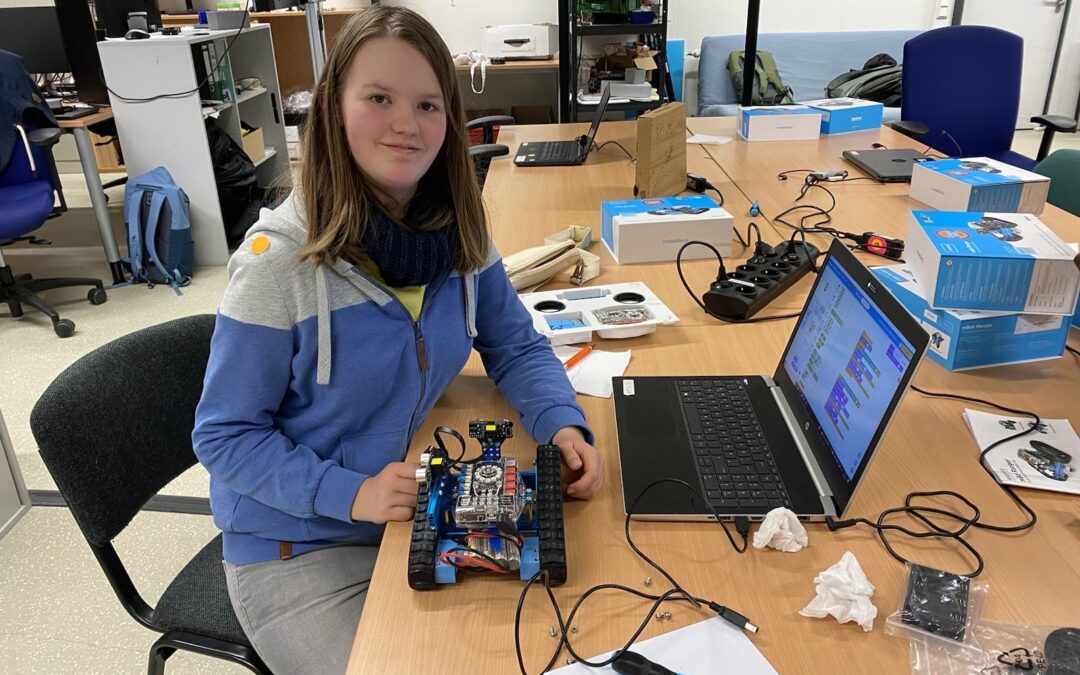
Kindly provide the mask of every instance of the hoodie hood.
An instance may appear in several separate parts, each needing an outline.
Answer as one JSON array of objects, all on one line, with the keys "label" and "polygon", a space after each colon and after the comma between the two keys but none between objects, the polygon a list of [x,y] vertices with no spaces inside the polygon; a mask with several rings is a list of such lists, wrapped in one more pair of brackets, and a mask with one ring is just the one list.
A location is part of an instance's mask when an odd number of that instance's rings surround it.
[{"label": "hoodie hood", "polygon": [[332,264],[324,263],[314,266],[296,261],[296,256],[306,243],[308,235],[300,202],[295,191],[274,210],[263,209],[258,220],[248,231],[242,247],[256,250],[260,247],[255,243],[262,237],[274,242],[278,257],[285,255],[291,256],[300,269],[307,268],[313,276],[316,293],[315,310],[318,332],[318,353],[316,383],[322,385],[329,385],[332,362],[331,304],[328,278],[332,275],[347,281],[372,301],[383,307],[393,301],[391,295],[368,278],[352,263],[339,259]]}]

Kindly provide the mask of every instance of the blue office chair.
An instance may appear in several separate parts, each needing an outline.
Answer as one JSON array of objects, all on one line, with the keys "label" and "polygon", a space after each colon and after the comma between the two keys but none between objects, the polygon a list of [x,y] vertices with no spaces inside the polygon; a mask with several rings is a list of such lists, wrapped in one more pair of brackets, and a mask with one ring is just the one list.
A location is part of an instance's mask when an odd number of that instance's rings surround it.
[{"label": "blue office chair", "polygon": [[[51,154],[51,147],[59,140],[60,130],[54,127],[33,128],[33,124],[15,122],[16,140],[12,156],[0,176],[0,245],[10,244],[20,239],[36,240],[28,235],[42,226],[53,213],[55,198],[54,192],[59,184]],[[36,293],[56,288],[87,285],[92,287],[88,293],[88,300],[96,306],[103,303],[108,299],[101,280],[85,278],[64,278],[34,279],[28,274],[15,276],[5,260],[0,249],[0,302],[7,304],[13,319],[23,315],[23,304],[30,305],[50,317],[56,334],[61,337],[69,337],[74,334],[75,324],[70,320],[61,318],[56,310],[39,297]]]},{"label": "blue office chair", "polygon": [[985,156],[1028,170],[1047,155],[1056,131],[1071,132],[1076,130],[1076,120],[1062,115],[1044,115],[1033,117],[1030,121],[1046,127],[1037,159],[1032,159],[1011,150],[1019,107],[1023,50],[1023,38],[998,28],[979,26],[950,26],[928,31],[911,39],[905,44],[903,58],[901,122],[894,124],[894,128],[923,140],[936,150],[951,156]]}]

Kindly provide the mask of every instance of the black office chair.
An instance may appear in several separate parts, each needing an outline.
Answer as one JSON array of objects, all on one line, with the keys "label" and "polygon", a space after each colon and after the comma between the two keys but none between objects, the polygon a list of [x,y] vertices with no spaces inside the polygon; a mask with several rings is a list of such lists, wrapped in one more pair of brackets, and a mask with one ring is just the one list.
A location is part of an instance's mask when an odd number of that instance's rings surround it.
[{"label": "black office chair", "polygon": [[465,126],[467,131],[477,128],[482,128],[482,144],[471,146],[469,150],[474,166],[479,186],[483,189],[492,159],[496,157],[508,155],[510,150],[507,146],[495,143],[496,137],[495,126],[505,124],[515,124],[515,118],[508,116],[487,116],[468,121]]},{"label": "black office chair", "polygon": [[153,608],[144,601],[111,543],[153,495],[197,461],[191,443],[195,409],[200,397],[216,317],[201,314],[150,327],[112,341],[75,362],[55,379],[38,401],[31,414],[31,427],[44,461],[123,607],[140,625],[163,634],[150,648],[148,673],[163,674],[166,661],[178,648],[238,663],[259,674],[269,672],[245,636],[230,603],[223,566],[221,535],[216,536],[176,576]]}]

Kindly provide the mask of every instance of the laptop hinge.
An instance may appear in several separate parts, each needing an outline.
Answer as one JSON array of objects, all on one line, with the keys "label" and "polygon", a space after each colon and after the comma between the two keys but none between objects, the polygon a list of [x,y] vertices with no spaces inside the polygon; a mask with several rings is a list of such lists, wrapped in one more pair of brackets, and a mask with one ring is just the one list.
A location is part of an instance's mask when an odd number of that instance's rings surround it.
[{"label": "laptop hinge", "polygon": [[765,377],[766,381],[784,420],[796,445],[818,493],[825,516],[834,516],[838,514],[833,496],[823,472],[820,467],[801,428],[797,424],[795,416],[782,391],[771,378]]}]

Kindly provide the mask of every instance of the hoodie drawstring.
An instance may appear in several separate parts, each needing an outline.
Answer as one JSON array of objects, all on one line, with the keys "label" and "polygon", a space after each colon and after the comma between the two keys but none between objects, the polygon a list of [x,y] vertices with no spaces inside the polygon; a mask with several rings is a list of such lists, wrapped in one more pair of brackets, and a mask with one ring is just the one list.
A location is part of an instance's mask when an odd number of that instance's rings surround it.
[{"label": "hoodie drawstring", "polygon": [[327,290],[326,271],[325,266],[319,264],[316,274],[316,301],[318,341],[317,352],[317,385],[329,385],[332,361],[331,334],[331,315]]},{"label": "hoodie drawstring", "polygon": [[471,338],[477,337],[475,302],[475,272],[469,271],[462,274],[464,293],[464,302],[466,321],[467,335]]}]

